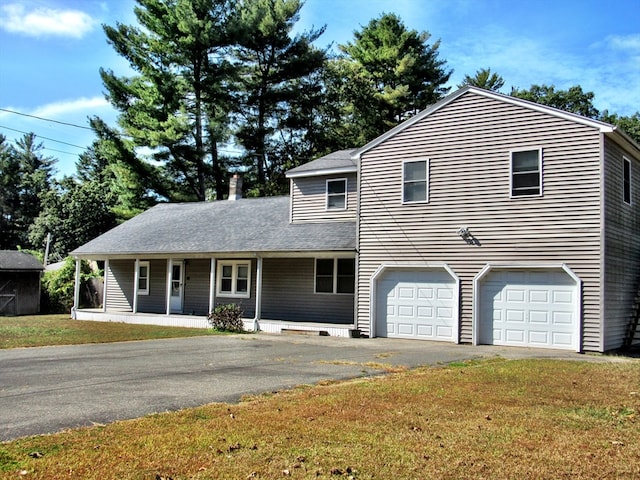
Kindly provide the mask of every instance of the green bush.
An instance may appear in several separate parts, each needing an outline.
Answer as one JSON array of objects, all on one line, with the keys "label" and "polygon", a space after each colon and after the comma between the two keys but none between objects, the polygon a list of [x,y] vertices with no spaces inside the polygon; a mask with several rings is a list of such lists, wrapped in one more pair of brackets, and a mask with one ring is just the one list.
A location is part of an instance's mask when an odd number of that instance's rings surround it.
[{"label": "green bush", "polygon": [[224,304],[216,307],[208,316],[208,321],[215,330],[236,333],[244,333],[244,325],[242,321],[242,311],[239,305],[233,304]]},{"label": "green bush", "polygon": [[[71,257],[67,257],[61,269],[45,272],[42,279],[42,300],[41,304],[43,313],[67,313],[71,310],[74,300],[75,268],[75,260]],[[83,297],[82,293],[89,288],[88,283],[91,278],[100,276],[99,272],[92,271],[87,261],[81,261],[81,300]]]}]

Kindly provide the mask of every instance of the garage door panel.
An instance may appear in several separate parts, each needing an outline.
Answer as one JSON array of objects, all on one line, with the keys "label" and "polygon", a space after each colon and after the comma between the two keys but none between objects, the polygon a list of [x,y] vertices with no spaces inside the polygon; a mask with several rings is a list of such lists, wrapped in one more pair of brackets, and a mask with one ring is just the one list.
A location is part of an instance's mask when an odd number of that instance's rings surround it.
[{"label": "garage door panel", "polygon": [[556,348],[572,348],[576,343],[576,324],[579,320],[576,311],[577,288],[573,279],[563,271],[536,270],[538,271],[498,271],[489,273],[480,284],[480,308],[479,343]]},{"label": "garage door panel", "polygon": [[454,306],[456,299],[455,291],[457,284],[449,274],[443,271],[429,270],[409,270],[407,271],[388,271],[378,280],[376,314],[376,334],[382,336],[386,331],[386,336],[435,340],[454,341],[457,325],[457,314]]}]

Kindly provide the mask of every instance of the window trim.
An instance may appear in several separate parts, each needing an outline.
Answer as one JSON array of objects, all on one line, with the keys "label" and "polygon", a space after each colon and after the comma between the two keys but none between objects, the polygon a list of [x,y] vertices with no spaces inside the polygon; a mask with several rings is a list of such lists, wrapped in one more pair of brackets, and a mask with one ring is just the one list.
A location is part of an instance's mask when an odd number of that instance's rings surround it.
[{"label": "window trim", "polygon": [[[401,200],[402,204],[422,204],[429,203],[430,187],[430,158],[416,158],[414,159],[404,159],[402,162],[402,177]],[[408,183],[415,183],[419,181],[409,181],[405,180],[406,170],[406,165],[409,163],[420,163],[425,163],[426,176],[425,180],[425,200],[409,201],[405,200],[405,185]]]},{"label": "window trim", "polygon": [[[355,283],[356,277],[355,262],[355,258],[351,257],[316,257],[314,260],[314,275],[313,279],[314,283],[314,294],[325,295],[355,295]],[[338,260],[352,260],[354,263],[354,275],[353,273],[354,285],[353,292],[338,292]],[[317,291],[317,272],[318,260],[333,260],[332,283],[332,291],[330,292]]]},{"label": "window trim", "polygon": [[[150,261],[139,261],[138,264],[137,280],[138,282],[137,295],[149,295],[150,291]],[[142,267],[146,267],[147,275],[143,277],[140,272]],[[146,282],[146,288],[140,288],[140,282],[143,278]]]},{"label": "window trim", "polygon": [[[509,194],[511,199],[542,197],[543,195],[543,176],[544,172],[543,167],[543,147],[522,147],[524,148],[513,149],[509,151]],[[514,184],[513,186],[514,173],[513,169],[514,153],[532,152],[534,151],[538,153],[538,185],[539,193],[529,194],[514,195]]]},{"label": "window trim", "polygon": [[[216,296],[228,298],[250,298],[251,290],[251,260],[221,260],[217,262],[216,275]],[[238,266],[247,266],[247,292],[237,292],[238,270]],[[226,266],[232,266],[232,291],[222,291],[223,269]]]},{"label": "window trim", "polygon": [[[340,178],[326,179],[325,186],[325,210],[330,211],[342,211],[347,209],[348,203],[348,180],[345,176]],[[342,181],[344,185],[344,193],[338,194],[329,194],[329,182],[337,182]],[[336,207],[330,207],[329,202],[330,197],[336,197],[339,196],[344,196],[344,207],[340,208]]]},{"label": "window trim", "polygon": [[628,205],[632,205],[632,167],[631,160],[624,156],[623,157],[623,173],[622,177],[623,183],[622,194],[623,202]]}]

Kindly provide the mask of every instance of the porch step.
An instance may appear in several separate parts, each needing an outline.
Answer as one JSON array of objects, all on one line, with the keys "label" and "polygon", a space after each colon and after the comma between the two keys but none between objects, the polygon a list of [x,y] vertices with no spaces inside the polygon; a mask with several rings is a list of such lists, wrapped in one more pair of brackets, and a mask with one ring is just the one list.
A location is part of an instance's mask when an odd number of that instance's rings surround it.
[{"label": "porch step", "polygon": [[281,328],[281,334],[297,335],[320,336],[329,336],[329,332],[322,330],[311,330],[295,329]]}]

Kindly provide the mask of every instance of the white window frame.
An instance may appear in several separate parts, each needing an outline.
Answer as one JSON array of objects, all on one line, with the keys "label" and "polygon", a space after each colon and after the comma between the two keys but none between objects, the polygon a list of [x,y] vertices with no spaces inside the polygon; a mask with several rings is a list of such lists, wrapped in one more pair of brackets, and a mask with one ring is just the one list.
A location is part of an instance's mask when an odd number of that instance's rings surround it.
[{"label": "white window frame", "polygon": [[[346,210],[347,206],[348,197],[347,192],[348,185],[347,178],[337,178],[333,179],[326,179],[326,198],[325,209],[334,211]],[[344,186],[344,193],[334,194],[330,194],[329,189],[329,182],[343,182]],[[332,207],[328,204],[331,197],[338,197],[343,195],[344,199],[344,207]]]},{"label": "white window frame", "polygon": [[[623,202],[628,205],[632,205],[632,166],[631,161],[627,157],[623,156],[623,168],[622,177],[623,183],[622,194]],[[627,188],[628,184],[628,200],[626,194]],[[628,173],[628,179],[627,176],[627,171]]]},{"label": "white window frame", "polygon": [[[251,269],[252,265],[250,260],[235,260],[231,261],[223,260],[218,260],[217,265],[216,296],[232,298],[250,298],[251,286]],[[247,292],[240,292],[237,290],[238,272],[238,266],[247,266]],[[223,269],[226,266],[232,266],[232,291],[222,291]]]},{"label": "white window frame", "polygon": [[[402,183],[401,196],[402,204],[414,204],[429,203],[430,183],[430,158],[417,158],[415,159],[407,159],[403,160],[402,165]],[[410,163],[425,163],[425,170],[426,178],[424,179],[425,185],[425,200],[418,200],[414,201],[410,200],[405,200],[405,185],[409,183],[415,183],[424,181],[422,180],[414,180],[410,181],[406,180],[406,165]]]},{"label": "white window frame", "polygon": [[[318,257],[314,259],[314,293],[322,295],[354,295],[355,291],[355,258],[347,257]],[[354,262],[354,292],[338,292],[338,264],[339,260],[350,260]],[[333,260],[332,281],[332,292],[321,292],[317,291],[317,270],[318,260]]]},{"label": "white window frame", "polygon": [[[137,295],[149,295],[150,289],[150,261],[138,261],[138,267],[137,278],[138,284]],[[140,288],[140,281],[144,279],[146,282],[146,288]],[[142,277],[141,272],[142,267],[146,267],[147,275]]]},{"label": "white window frame", "polygon": [[[510,150],[509,155],[509,192],[510,198],[516,199],[520,198],[543,197],[543,149],[540,147],[531,147],[529,148],[522,148]],[[538,193],[514,195],[514,187],[513,183],[514,176],[513,165],[515,153],[530,152],[534,152],[534,151],[538,153],[538,189]]]}]

